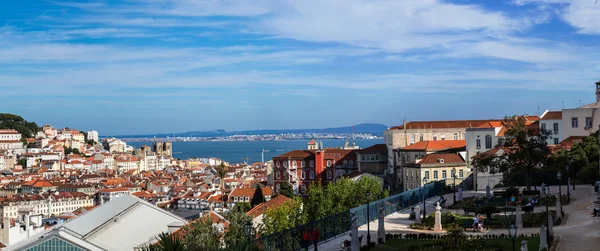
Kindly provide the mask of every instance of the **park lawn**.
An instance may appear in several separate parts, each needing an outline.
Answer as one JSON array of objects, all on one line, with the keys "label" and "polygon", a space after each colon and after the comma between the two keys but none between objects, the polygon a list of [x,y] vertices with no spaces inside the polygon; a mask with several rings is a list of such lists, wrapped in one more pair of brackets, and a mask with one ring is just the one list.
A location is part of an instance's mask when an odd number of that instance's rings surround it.
[{"label": "park lawn", "polygon": [[[386,244],[380,244],[369,250],[372,251],[403,251],[408,250],[409,247],[418,245],[431,244],[439,241],[434,240],[410,240],[398,239],[389,240]],[[538,250],[540,242],[539,237],[527,237],[525,238],[517,238],[515,241],[515,250],[520,250],[520,244],[522,240],[528,240],[528,250]],[[507,238],[505,239],[486,239],[488,242],[500,245],[502,246],[504,250],[512,250],[512,240]]]}]

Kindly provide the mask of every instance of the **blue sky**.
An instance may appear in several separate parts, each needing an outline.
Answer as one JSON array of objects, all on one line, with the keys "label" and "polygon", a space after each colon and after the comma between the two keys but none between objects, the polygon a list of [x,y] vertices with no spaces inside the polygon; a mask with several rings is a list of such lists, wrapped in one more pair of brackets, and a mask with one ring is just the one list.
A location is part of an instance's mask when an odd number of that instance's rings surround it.
[{"label": "blue sky", "polygon": [[103,135],[223,129],[229,130],[254,129],[319,128],[374,122],[397,126],[403,120],[427,120],[497,118],[517,113],[535,114],[539,110],[572,107],[595,101],[593,82],[600,80],[600,3],[590,0],[239,0],[156,0],[44,1],[0,1],[0,112],[16,113],[41,124],[99,130]]}]

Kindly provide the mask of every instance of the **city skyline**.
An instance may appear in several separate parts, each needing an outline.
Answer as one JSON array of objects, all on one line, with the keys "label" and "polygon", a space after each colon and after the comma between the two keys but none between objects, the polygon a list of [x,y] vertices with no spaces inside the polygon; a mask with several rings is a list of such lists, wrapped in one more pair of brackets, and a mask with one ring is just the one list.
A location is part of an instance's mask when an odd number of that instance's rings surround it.
[{"label": "city skyline", "polygon": [[20,115],[29,121],[61,127],[69,126],[83,130],[95,129],[106,135],[138,134],[222,129],[229,130],[324,128],[366,123],[382,123],[390,126],[399,125],[402,121],[499,118],[514,114],[536,114],[539,110],[569,108],[594,102],[593,83],[599,80],[600,63],[595,43],[600,33],[600,22],[594,21],[600,14],[600,5],[593,0],[514,0],[508,1],[430,0],[408,1],[287,1],[265,0],[243,1],[138,0],[69,2],[68,1],[7,1],[0,4],[0,106],[2,111]]}]

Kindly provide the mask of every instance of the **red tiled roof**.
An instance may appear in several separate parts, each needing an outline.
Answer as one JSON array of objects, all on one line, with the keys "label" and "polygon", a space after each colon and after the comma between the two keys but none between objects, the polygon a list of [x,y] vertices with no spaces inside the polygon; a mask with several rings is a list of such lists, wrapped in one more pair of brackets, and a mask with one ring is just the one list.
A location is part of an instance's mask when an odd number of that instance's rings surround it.
[{"label": "red tiled roof", "polygon": [[29,181],[23,184],[23,186],[40,187],[54,187],[54,185],[48,181],[44,179],[35,179],[30,181]]},{"label": "red tiled roof", "polygon": [[358,153],[363,154],[387,154],[387,148],[386,144],[376,144],[374,145],[364,149],[359,150]]},{"label": "red tiled roof", "polygon": [[[422,164],[420,165],[427,164],[465,164],[465,162],[460,155],[456,154],[438,153],[432,153],[434,154],[429,154],[424,157],[416,164]],[[443,159],[443,163],[441,163],[442,161]]]},{"label": "red tiled roof", "polygon": [[[235,188],[229,196],[238,197],[253,197],[256,190],[256,188]],[[273,189],[272,191],[271,187],[263,187],[262,190],[263,196],[271,196],[273,193]]]},{"label": "red tiled roof", "polygon": [[291,200],[291,199],[287,197],[282,195],[279,195],[274,198],[266,202],[262,203],[259,204],[247,212],[246,215],[250,216],[253,218],[257,217],[260,215],[265,213],[267,209],[273,208],[277,208],[284,204],[286,202]]},{"label": "red tiled roof", "polygon": [[549,111],[539,120],[562,120],[562,111]]},{"label": "red tiled roof", "polygon": [[310,145],[317,145],[318,144],[314,139],[312,140],[307,144]]},{"label": "red tiled roof", "polygon": [[502,119],[490,119],[488,120],[461,120],[439,121],[419,121],[409,122],[404,125],[393,127],[390,129],[428,129],[451,128],[472,128],[480,126],[491,121],[502,121]]},{"label": "red tiled roof", "polygon": [[561,143],[560,141],[560,146],[565,149],[571,149],[573,145],[577,144],[577,143],[581,142],[584,137],[582,136],[570,136],[562,141]]},{"label": "red tiled roof", "polygon": [[307,158],[313,156],[314,153],[312,151],[306,150],[293,150],[277,157],[280,158]]},{"label": "red tiled roof", "polygon": [[435,151],[451,149],[462,148],[466,147],[466,140],[439,140],[437,141],[423,141],[412,144],[401,149],[401,150],[418,151]]}]

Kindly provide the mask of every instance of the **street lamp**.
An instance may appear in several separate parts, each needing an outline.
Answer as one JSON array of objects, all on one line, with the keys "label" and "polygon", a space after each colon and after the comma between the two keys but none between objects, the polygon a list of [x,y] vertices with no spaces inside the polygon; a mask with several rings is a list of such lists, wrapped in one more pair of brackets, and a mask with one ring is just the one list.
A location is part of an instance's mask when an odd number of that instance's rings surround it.
[{"label": "street lamp", "polygon": [[456,168],[452,168],[452,175],[454,180],[453,185],[454,194],[453,197],[453,205],[456,204]]},{"label": "street lamp", "polygon": [[255,234],[255,232],[251,221],[247,221],[249,222],[245,225],[244,226],[244,232],[248,239],[248,241],[252,241],[252,239]]},{"label": "street lamp", "polygon": [[426,199],[425,190],[424,188],[427,181],[427,179],[425,176],[423,179],[423,221],[425,221],[426,217]]},{"label": "street lamp", "polygon": [[370,198],[371,194],[368,190],[366,193],[367,201],[367,241],[368,245],[371,245],[370,226],[370,208],[369,210],[370,204]]},{"label": "street lamp", "polygon": [[[549,216],[548,201],[550,190],[549,186],[547,186],[545,187],[546,191],[546,206],[547,222],[546,227],[549,227]],[[549,240],[549,229],[547,229],[546,234],[546,239]]]},{"label": "street lamp", "polygon": [[567,182],[567,186],[566,184],[567,189],[567,193],[568,201],[570,201],[570,191],[569,187],[571,179],[569,176],[570,172],[569,171],[569,165],[566,165],[566,173],[568,177]]},{"label": "street lamp", "polygon": [[515,251],[515,238],[516,240],[518,226],[514,225],[516,224],[512,224],[508,227],[508,231],[509,235],[512,239],[512,250]]},{"label": "street lamp", "polygon": [[[562,175],[560,171],[557,174],[557,178],[558,182],[559,190],[558,200],[561,202],[560,205],[560,212],[556,212],[559,213],[562,215],[562,205],[561,196],[562,198],[561,189],[561,181]],[[557,210],[559,210],[558,207]]]}]

